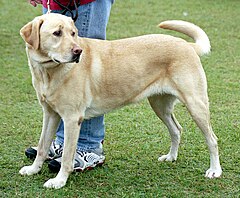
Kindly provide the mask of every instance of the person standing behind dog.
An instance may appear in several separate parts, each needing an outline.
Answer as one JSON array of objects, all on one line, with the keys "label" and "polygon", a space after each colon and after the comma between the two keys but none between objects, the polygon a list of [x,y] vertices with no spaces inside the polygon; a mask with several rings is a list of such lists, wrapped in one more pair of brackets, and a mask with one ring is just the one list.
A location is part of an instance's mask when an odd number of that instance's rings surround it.
[{"label": "person standing behind dog", "polygon": [[[75,24],[78,30],[78,34],[80,37],[84,37],[100,39],[106,39],[106,29],[108,21],[110,14],[111,7],[114,0],[49,0],[51,12],[63,14],[67,16],[71,17],[75,20]],[[86,169],[90,169],[96,166],[104,163],[105,157],[103,151],[102,145],[104,138],[105,133],[104,120],[104,116],[100,116],[89,120],[85,120],[82,124],[80,131],[80,135],[77,146],[77,151],[75,156],[74,169],[77,171],[82,171]],[[61,165],[64,137],[64,125],[62,119],[56,133],[56,139],[52,143],[49,152],[49,158],[52,159],[49,163],[48,166],[52,171],[57,172],[60,170]],[[38,3],[43,5],[43,13],[46,14],[48,10],[48,0],[29,0],[29,3],[36,7]],[[28,158],[35,158],[37,153],[37,147],[31,147],[26,149],[25,153]]]}]

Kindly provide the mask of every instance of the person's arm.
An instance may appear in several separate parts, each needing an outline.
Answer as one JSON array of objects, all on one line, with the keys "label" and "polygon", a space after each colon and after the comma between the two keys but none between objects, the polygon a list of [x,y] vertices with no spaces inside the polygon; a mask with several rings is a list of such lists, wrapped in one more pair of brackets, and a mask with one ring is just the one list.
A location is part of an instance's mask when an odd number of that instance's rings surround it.
[{"label": "person's arm", "polygon": [[38,5],[36,4],[42,4],[42,0],[29,0],[29,3],[35,7]]}]

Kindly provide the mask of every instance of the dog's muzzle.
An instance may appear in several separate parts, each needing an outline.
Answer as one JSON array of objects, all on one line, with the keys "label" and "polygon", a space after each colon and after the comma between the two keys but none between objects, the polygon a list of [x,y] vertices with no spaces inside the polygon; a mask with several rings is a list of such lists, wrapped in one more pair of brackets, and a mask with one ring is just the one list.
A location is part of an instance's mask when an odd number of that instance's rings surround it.
[{"label": "dog's muzzle", "polygon": [[82,52],[82,49],[77,46],[74,46],[72,50],[73,55],[72,59],[74,63],[75,62],[78,63],[79,61],[80,56]]}]

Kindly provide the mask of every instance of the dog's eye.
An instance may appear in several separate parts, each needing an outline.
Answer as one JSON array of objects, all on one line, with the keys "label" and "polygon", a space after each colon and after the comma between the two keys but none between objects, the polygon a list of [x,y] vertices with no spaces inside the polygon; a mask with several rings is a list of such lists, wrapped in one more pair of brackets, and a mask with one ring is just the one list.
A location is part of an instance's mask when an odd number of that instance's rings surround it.
[{"label": "dog's eye", "polygon": [[70,34],[74,37],[75,36],[75,32],[73,32]]},{"label": "dog's eye", "polygon": [[62,35],[62,34],[61,30],[59,30],[54,32],[53,31],[53,35],[58,37]]}]

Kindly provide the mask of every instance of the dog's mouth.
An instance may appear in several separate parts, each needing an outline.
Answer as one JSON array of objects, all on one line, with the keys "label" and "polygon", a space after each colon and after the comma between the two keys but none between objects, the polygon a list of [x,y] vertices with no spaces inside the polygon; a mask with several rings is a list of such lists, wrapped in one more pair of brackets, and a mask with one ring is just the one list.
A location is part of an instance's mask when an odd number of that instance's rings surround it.
[{"label": "dog's mouth", "polygon": [[72,59],[72,63],[73,62],[79,63],[80,55],[79,53],[78,55],[74,55]]},{"label": "dog's mouth", "polygon": [[70,61],[59,61],[58,59],[52,58],[53,61],[58,64],[67,63],[75,63],[73,62],[79,63],[80,55],[81,54],[77,55],[74,55]]},{"label": "dog's mouth", "polygon": [[55,63],[60,64],[61,62],[60,61],[54,58],[52,59]]}]

